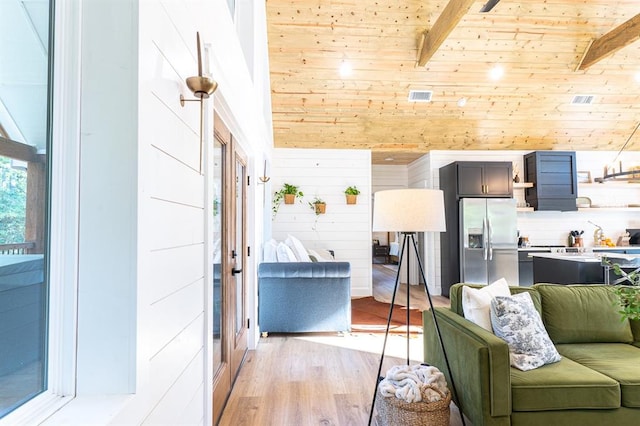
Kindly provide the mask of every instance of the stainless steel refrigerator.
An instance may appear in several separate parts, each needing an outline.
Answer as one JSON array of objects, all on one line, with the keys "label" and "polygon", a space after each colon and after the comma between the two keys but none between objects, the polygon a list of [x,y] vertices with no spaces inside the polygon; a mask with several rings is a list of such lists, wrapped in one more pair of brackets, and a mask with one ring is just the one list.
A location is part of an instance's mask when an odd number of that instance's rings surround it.
[{"label": "stainless steel refrigerator", "polygon": [[460,205],[460,274],[461,282],[481,284],[488,284],[500,278],[505,278],[510,285],[514,286],[518,285],[517,218],[515,199],[503,198],[464,198],[459,201]]}]

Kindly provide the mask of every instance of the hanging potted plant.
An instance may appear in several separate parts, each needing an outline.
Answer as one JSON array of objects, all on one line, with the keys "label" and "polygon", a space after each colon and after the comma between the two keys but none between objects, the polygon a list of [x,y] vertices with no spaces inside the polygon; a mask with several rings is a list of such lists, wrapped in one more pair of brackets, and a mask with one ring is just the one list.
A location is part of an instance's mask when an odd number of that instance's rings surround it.
[{"label": "hanging potted plant", "polygon": [[285,204],[293,204],[296,197],[301,197],[304,195],[302,191],[299,190],[297,186],[284,183],[282,188],[278,191],[274,192],[272,207],[274,217],[277,213],[281,203],[284,201]]},{"label": "hanging potted plant", "polygon": [[326,202],[320,198],[316,196],[312,202],[309,202],[309,205],[316,215],[323,214],[325,214],[326,210]]},{"label": "hanging potted plant", "polygon": [[357,195],[360,193],[360,189],[359,191],[356,186],[348,186],[344,192],[346,196],[346,203],[349,204],[356,204],[357,199]]}]

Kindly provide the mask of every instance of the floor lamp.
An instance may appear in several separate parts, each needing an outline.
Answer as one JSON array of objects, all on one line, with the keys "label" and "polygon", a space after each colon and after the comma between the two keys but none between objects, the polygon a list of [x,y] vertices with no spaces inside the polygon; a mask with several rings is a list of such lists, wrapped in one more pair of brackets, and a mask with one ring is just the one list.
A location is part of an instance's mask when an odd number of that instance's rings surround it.
[{"label": "floor lamp", "polygon": [[[369,417],[369,426],[372,421],[378,384],[381,378],[381,373],[385,352],[403,261],[406,261],[407,281],[407,293],[406,297],[407,311],[407,366],[410,362],[409,350],[410,334],[410,287],[409,251],[412,246],[417,259],[425,291],[450,378],[453,395],[458,400],[453,377],[435,313],[422,262],[420,258],[414,235],[418,232],[442,232],[446,231],[445,220],[443,191],[435,189],[400,189],[375,192],[373,215],[373,231],[380,231],[387,232],[391,231],[400,232],[403,237],[395,282],[383,345]],[[458,405],[463,426],[465,424],[461,407]]]}]

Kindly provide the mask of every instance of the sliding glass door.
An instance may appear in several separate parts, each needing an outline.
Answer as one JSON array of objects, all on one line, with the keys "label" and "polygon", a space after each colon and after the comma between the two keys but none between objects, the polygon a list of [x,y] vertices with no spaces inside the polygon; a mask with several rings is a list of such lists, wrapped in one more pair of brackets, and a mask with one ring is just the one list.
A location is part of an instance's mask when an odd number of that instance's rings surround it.
[{"label": "sliding glass door", "polygon": [[52,57],[50,43],[52,29],[53,5],[49,0],[33,1],[2,0],[0,10],[0,100],[0,419],[15,409],[47,389],[48,289],[46,267],[48,262],[46,214],[49,183],[47,178],[50,152],[51,70]]}]

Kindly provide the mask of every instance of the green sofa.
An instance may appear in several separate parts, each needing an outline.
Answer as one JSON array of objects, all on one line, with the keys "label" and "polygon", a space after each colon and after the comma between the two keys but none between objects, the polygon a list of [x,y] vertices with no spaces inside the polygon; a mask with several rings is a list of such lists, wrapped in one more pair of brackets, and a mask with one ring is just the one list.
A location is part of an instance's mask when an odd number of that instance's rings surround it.
[{"label": "green sofa", "polygon": [[[510,287],[512,294],[525,291],[529,292],[551,338],[562,358],[559,362],[528,371],[523,371],[510,367],[508,346],[501,338],[463,318],[462,287],[470,284],[455,284],[450,291],[451,308],[434,308],[456,385],[458,402],[466,416],[474,426],[492,425],[563,426],[640,425],[640,322],[621,319],[615,308],[616,296],[606,285],[569,285],[537,284],[532,287]],[[425,362],[440,368],[450,380],[430,311],[424,311],[424,352]]]}]

